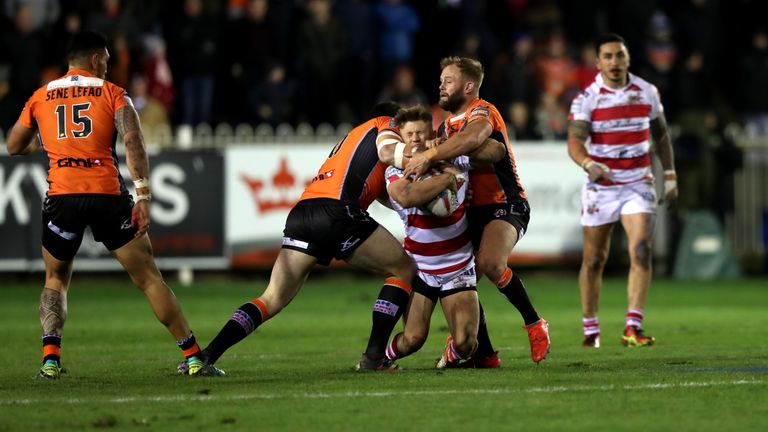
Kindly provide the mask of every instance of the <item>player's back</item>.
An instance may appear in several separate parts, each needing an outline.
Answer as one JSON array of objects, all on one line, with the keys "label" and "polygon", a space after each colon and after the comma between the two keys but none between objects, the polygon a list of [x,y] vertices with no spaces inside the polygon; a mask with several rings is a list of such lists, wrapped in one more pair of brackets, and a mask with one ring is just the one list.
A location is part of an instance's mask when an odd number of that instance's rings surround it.
[{"label": "player's back", "polygon": [[115,113],[127,104],[124,90],[81,69],[71,69],[66,75],[38,89],[28,101],[19,120],[27,127],[37,129],[41,143],[49,159],[49,195],[78,194],[99,194],[120,195],[125,189],[119,170],[115,147],[116,136]]},{"label": "player's back", "polygon": [[329,198],[351,203],[357,203],[365,210],[382,191],[384,187],[384,172],[387,166],[379,161],[376,139],[380,131],[387,129],[398,131],[394,124],[392,117],[382,116],[370,120],[356,127],[334,146],[329,155],[301,196],[300,200],[316,198]]},{"label": "player's back", "polygon": [[508,153],[500,161],[479,167],[470,171],[470,183],[473,191],[472,204],[474,206],[512,202],[528,199],[517,175],[516,164],[507,134],[503,118],[494,105],[478,97],[472,102],[464,113],[448,117],[440,127],[440,133],[443,137],[448,138],[465,129],[468,124],[474,121],[487,121],[491,126],[493,130],[490,137],[504,144]]}]

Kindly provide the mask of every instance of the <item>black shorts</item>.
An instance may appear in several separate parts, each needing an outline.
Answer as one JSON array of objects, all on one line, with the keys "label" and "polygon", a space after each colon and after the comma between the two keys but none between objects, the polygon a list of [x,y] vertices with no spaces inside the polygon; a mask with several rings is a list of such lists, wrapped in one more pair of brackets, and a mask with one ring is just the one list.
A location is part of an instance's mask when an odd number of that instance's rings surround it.
[{"label": "black shorts", "polygon": [[44,199],[42,211],[42,246],[57,259],[63,261],[71,261],[79,249],[86,226],[90,227],[95,240],[103,243],[107,249],[111,251],[119,248],[131,241],[137,231],[137,227],[131,225],[132,208],[134,204],[131,195],[78,194],[49,196]]},{"label": "black shorts", "polygon": [[507,222],[514,226],[518,234],[518,240],[524,236],[530,219],[530,207],[527,201],[518,201],[513,203],[503,204],[495,204],[479,206],[474,207],[470,206],[467,213],[469,228],[474,249],[479,248],[485,226],[493,220],[502,220]]},{"label": "black shorts", "polygon": [[456,288],[449,290],[441,290],[441,287],[435,287],[428,284],[419,277],[418,276],[414,278],[412,286],[413,292],[418,293],[429,299],[434,303],[437,303],[437,300],[465,291],[477,291],[476,286],[471,286]]},{"label": "black shorts", "polygon": [[296,250],[317,258],[319,263],[327,266],[333,258],[340,259],[346,259],[380,226],[367,212],[356,205],[332,199],[316,198],[301,201],[294,206],[287,217],[282,246],[283,248]]}]

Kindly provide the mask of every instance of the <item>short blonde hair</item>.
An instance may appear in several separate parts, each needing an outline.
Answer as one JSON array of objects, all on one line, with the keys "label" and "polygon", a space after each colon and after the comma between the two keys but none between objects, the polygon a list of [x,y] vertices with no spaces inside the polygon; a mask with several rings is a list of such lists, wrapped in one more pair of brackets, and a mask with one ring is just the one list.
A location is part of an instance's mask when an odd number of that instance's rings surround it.
[{"label": "short blonde hair", "polygon": [[470,80],[475,81],[479,89],[484,77],[484,70],[482,64],[477,60],[471,58],[455,56],[451,56],[442,59],[440,63],[441,70],[446,68],[447,66],[456,65],[463,75]]},{"label": "short blonde hair", "polygon": [[411,107],[400,109],[395,117],[395,122],[399,127],[403,127],[408,122],[423,121],[431,125],[432,121],[432,114],[426,107],[419,105]]}]

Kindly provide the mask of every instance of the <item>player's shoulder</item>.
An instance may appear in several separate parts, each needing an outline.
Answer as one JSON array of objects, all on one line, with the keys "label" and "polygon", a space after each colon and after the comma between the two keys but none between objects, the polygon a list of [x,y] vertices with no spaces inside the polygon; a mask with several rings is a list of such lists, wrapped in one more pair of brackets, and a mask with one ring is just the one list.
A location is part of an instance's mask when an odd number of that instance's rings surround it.
[{"label": "player's shoulder", "polygon": [[636,75],[629,73],[630,81],[630,86],[634,85],[634,86],[638,87],[641,91],[655,93],[659,93],[655,85]]},{"label": "player's shoulder", "polygon": [[475,115],[477,114],[482,115],[489,116],[494,113],[498,113],[498,110],[494,104],[482,98],[478,98],[471,102],[468,108],[469,116]]}]

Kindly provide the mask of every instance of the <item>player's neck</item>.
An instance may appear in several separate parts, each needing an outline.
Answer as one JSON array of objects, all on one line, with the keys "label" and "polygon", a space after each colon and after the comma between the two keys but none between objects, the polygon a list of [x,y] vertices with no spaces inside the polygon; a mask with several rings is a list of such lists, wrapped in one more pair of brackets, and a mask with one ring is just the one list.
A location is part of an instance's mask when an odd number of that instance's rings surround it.
[{"label": "player's neck", "polygon": [[604,85],[612,89],[618,90],[627,86],[629,81],[628,74],[625,74],[622,79],[618,80],[612,80],[603,75],[603,81]]},{"label": "player's neck", "polygon": [[463,114],[475,100],[479,98],[478,96],[469,96],[471,97],[467,97],[466,101],[456,111],[452,112],[451,113],[452,116]]}]

